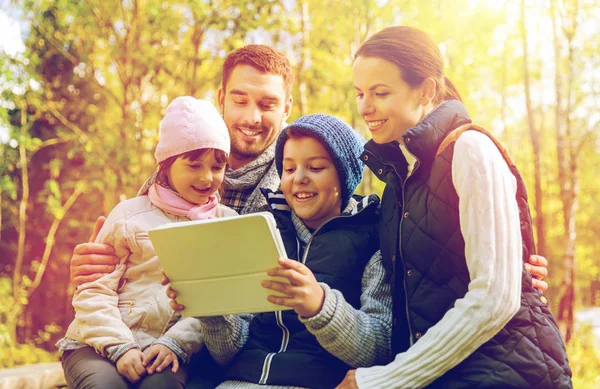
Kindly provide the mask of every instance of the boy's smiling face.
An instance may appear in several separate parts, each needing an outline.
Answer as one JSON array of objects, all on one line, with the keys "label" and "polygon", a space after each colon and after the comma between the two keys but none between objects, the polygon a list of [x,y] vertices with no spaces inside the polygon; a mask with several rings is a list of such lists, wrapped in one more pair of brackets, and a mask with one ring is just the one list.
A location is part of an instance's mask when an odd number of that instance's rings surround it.
[{"label": "boy's smiling face", "polygon": [[281,180],[281,189],[287,202],[299,218],[303,220],[307,227],[314,229],[333,217],[340,215],[341,211],[341,187],[339,175],[331,158],[321,143],[312,137],[290,137],[285,143],[283,151],[283,170]]}]

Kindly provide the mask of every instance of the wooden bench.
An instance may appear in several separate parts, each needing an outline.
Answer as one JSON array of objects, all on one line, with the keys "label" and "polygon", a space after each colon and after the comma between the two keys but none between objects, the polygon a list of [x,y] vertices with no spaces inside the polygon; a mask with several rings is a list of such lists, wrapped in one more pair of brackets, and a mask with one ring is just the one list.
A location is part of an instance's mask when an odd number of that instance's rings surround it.
[{"label": "wooden bench", "polygon": [[6,369],[0,369],[0,389],[46,389],[67,388],[61,364],[57,362],[50,363],[32,364]]}]

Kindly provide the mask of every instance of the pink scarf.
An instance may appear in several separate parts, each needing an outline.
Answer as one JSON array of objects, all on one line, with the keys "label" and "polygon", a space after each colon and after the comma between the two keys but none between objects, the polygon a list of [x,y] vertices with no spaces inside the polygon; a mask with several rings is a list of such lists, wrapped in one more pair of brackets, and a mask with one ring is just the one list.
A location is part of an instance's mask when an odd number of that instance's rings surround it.
[{"label": "pink scarf", "polygon": [[149,187],[148,195],[152,203],[163,211],[173,214],[187,217],[191,220],[202,220],[215,218],[218,204],[217,196],[213,195],[209,196],[207,202],[201,205],[197,205],[189,202],[170,190],[156,183],[155,183]]}]

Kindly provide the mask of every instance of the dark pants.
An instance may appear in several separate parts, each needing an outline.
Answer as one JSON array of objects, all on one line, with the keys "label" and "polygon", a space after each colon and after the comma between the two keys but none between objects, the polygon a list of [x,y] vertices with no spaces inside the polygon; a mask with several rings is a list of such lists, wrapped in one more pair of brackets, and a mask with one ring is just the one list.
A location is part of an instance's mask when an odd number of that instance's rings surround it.
[{"label": "dark pants", "polygon": [[223,381],[224,369],[217,364],[212,357],[205,346],[199,353],[193,355],[188,366],[188,382],[186,387],[189,389],[213,389]]},{"label": "dark pants", "polygon": [[159,373],[144,376],[136,383],[132,384],[125,378],[119,374],[115,365],[109,360],[97,354],[92,347],[85,347],[78,349],[65,351],[62,357],[62,364],[68,386],[71,389],[181,389],[185,388],[186,371],[187,367],[180,364],[177,373],[172,373],[169,368]]}]

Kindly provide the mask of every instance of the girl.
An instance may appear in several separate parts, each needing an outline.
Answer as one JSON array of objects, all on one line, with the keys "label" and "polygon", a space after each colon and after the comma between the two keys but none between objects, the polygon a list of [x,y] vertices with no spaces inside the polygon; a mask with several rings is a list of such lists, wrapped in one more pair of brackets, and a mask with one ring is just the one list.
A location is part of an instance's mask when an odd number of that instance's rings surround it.
[{"label": "girl", "polygon": [[423,31],[402,26],[388,28],[374,35],[356,53],[353,72],[359,110],[374,138],[366,144],[362,159],[377,176],[387,184],[383,195],[380,228],[381,250],[384,262],[391,272],[394,307],[393,348],[397,358],[390,364],[349,372],[339,388],[425,388],[571,388],[571,376],[564,345],[553,317],[548,309],[546,297],[532,288],[531,276],[522,263],[535,250],[524,183],[508,154],[485,130],[473,125],[457,91],[443,73],[443,59],[435,43]]},{"label": "girl", "polygon": [[83,284],[76,291],[72,301],[77,315],[58,345],[62,353],[62,363],[69,388],[183,388],[185,381],[185,363],[202,345],[199,322],[192,318],[183,318],[169,307],[169,300],[161,283],[161,268],[148,236],[148,230],[169,222],[204,219],[237,215],[234,211],[218,203],[216,194],[222,183],[230,147],[230,140],[226,126],[215,107],[208,102],[186,96],[177,98],[168,106],[160,127],[160,138],[155,154],[158,165],[157,178],[146,194],[120,203],[112,210],[96,241],[112,245],[121,261],[113,272],[93,282]]},{"label": "girl", "polygon": [[[225,380],[218,389],[235,388],[332,388],[341,381],[349,368],[385,363],[390,360],[391,296],[378,248],[376,226],[379,199],[375,196],[361,197],[352,194],[362,178],[363,165],[359,158],[364,142],[353,129],[339,119],[326,115],[317,114],[303,117],[284,129],[276,142],[275,161],[281,179],[281,192],[263,191],[280,230],[288,256],[279,260],[281,266],[270,270],[268,275],[288,278],[289,284],[272,281],[262,283],[265,288],[283,293],[284,296],[268,296],[271,302],[293,308],[293,310],[256,314],[249,322],[238,316],[200,318],[206,346],[217,362],[226,367]],[[177,297],[170,291],[171,298]]]}]

